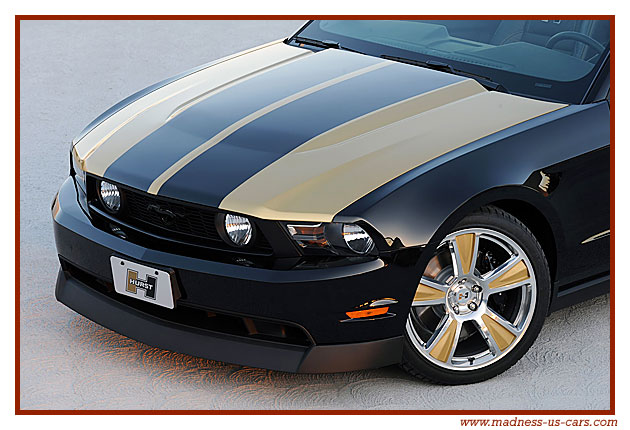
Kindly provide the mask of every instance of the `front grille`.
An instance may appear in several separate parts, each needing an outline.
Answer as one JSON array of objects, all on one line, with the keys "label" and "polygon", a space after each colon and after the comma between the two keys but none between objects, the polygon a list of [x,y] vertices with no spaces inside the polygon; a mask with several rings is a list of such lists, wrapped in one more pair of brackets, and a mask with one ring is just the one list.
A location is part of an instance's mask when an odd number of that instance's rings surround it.
[{"label": "front grille", "polygon": [[[187,244],[209,248],[216,250],[224,250],[251,255],[273,255],[272,247],[257,225],[254,243],[245,248],[235,248],[226,243],[219,234],[215,221],[220,213],[217,209],[154,195],[118,184],[122,194],[123,204],[120,214],[110,215],[104,209],[97,196],[97,180],[90,177],[88,183],[88,198],[92,206],[99,209],[102,216],[119,221],[142,232],[151,234],[159,237],[173,240],[181,244]],[[165,212],[169,212],[169,216],[164,217]]]},{"label": "front grille", "polygon": [[[210,210],[206,210],[180,203],[159,199],[154,196],[126,189],[124,191],[125,205],[125,214],[129,221],[134,220],[141,223],[148,224],[160,229],[196,237],[213,241],[221,241],[215,225],[216,212]],[[177,215],[172,222],[167,225],[163,223],[160,215],[156,212],[148,209],[153,205],[157,205],[164,209],[168,210]]]}]

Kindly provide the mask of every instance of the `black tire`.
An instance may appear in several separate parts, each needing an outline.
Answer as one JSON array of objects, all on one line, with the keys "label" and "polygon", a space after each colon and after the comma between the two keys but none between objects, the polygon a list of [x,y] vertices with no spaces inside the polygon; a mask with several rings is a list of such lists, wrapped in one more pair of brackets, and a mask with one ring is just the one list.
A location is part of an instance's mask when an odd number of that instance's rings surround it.
[{"label": "black tire", "polygon": [[469,384],[483,381],[498,375],[513,366],[529,349],[537,337],[543,325],[549,306],[551,290],[551,282],[548,264],[544,252],[536,238],[528,228],[516,218],[508,213],[494,206],[488,206],[482,208],[463,219],[453,231],[457,231],[466,228],[484,228],[497,231],[507,236],[517,243],[527,255],[533,268],[536,281],[536,295],[534,312],[528,327],[519,342],[499,360],[484,367],[472,370],[452,370],[441,367],[428,360],[414,347],[406,331],[402,356],[401,367],[410,374],[423,380],[435,383],[452,385]]}]

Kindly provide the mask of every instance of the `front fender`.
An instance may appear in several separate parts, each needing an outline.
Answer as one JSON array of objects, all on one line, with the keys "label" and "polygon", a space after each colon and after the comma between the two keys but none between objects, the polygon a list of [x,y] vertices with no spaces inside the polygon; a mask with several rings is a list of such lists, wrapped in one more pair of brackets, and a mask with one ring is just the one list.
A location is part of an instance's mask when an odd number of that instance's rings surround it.
[{"label": "front fender", "polygon": [[535,190],[527,180],[548,167],[589,152],[609,145],[609,111],[606,102],[588,105],[571,106],[525,122],[481,139],[435,159],[399,177],[369,194],[342,211],[334,219],[340,222],[366,222],[381,233],[392,246],[411,247],[430,245],[436,243],[467,214],[481,206],[503,199],[521,200],[534,206],[545,216],[557,235],[556,240],[563,247],[563,239],[555,209],[541,190]]}]

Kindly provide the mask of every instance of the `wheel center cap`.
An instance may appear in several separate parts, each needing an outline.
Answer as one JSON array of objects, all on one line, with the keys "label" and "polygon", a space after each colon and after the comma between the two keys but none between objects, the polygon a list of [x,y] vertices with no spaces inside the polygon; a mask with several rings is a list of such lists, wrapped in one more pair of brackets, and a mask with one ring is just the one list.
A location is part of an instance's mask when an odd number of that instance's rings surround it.
[{"label": "wheel center cap", "polygon": [[447,305],[456,315],[464,315],[476,311],[481,303],[482,299],[482,290],[478,284],[471,280],[462,279],[454,283],[449,289],[447,295]]},{"label": "wheel center cap", "polygon": [[454,291],[456,300],[459,305],[466,305],[469,303],[471,299],[473,294],[471,290],[466,286],[461,286]]}]

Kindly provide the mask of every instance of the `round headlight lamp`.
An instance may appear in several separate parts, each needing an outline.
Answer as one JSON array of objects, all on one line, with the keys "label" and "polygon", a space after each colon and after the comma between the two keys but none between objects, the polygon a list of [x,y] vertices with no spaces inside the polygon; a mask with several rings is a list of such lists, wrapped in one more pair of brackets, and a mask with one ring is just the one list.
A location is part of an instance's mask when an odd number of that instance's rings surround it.
[{"label": "round headlight lamp", "polygon": [[248,218],[230,214],[225,214],[224,225],[227,236],[234,246],[245,246],[251,241],[253,234],[253,228],[251,223]]},{"label": "round headlight lamp", "polygon": [[102,203],[107,210],[113,213],[115,213],[119,211],[121,207],[121,196],[119,188],[115,185],[105,181],[101,181],[99,187],[99,196]]},{"label": "round headlight lamp", "polygon": [[358,254],[368,254],[373,248],[374,244],[372,239],[368,233],[361,227],[355,224],[344,224],[342,230],[342,235],[346,244],[350,249]]}]

